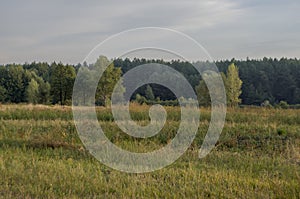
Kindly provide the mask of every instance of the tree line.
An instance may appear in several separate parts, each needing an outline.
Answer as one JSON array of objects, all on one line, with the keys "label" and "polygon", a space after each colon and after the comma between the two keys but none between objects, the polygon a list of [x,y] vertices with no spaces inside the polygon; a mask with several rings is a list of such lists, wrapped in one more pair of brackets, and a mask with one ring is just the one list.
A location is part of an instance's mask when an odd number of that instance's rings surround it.
[{"label": "tree line", "polygon": [[[222,73],[228,99],[234,101],[228,101],[228,103],[233,105],[240,104],[250,105],[277,104],[284,101],[290,104],[300,104],[300,60],[283,58],[279,59],[266,58],[259,60],[227,60],[219,61],[215,63],[218,68]],[[112,62],[103,56],[98,59],[95,65],[82,64],[72,65],[53,62],[52,64],[42,62],[36,63],[14,64],[0,65],[0,103],[23,103],[71,105],[72,92],[75,79],[79,69],[87,70],[86,76],[91,78],[88,72],[96,69],[98,64]],[[113,86],[122,75],[136,66],[148,63],[157,63],[167,65],[173,68],[183,74],[195,90],[203,94],[198,95],[199,101],[203,105],[209,105],[209,99],[207,99],[206,85],[201,76],[194,67],[193,64],[199,66],[203,71],[212,63],[202,62],[191,63],[178,60],[169,61],[138,59],[115,59],[99,81],[96,93],[96,105],[105,105],[109,100],[109,94],[112,90]],[[132,96],[132,100],[136,100],[140,102],[147,101],[153,102],[158,101],[165,102],[167,101],[172,102],[177,99],[169,89],[156,84],[151,84],[140,87]]]}]

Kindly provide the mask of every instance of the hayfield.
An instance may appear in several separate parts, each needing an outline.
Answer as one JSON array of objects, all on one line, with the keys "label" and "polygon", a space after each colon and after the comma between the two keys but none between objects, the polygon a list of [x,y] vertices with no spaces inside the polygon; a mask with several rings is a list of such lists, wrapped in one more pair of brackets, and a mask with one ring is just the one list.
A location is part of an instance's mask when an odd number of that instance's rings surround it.
[{"label": "hayfield", "polygon": [[[236,198],[300,198],[300,110],[252,108],[228,109],[226,123],[221,136],[212,152],[203,159],[198,159],[198,152],[207,130],[210,118],[210,109],[201,109],[200,124],[197,136],[188,151],[173,164],[161,170],[143,174],[127,174],[112,169],[102,164],[92,157],[84,147],[78,137],[72,117],[71,107],[31,105],[1,105],[0,113],[0,196],[6,198],[29,198],[33,197],[54,198],[62,197],[71,198],[89,197],[104,198]],[[115,144],[127,150],[138,152],[145,152],[157,149],[168,143],[175,135],[180,122],[180,109],[176,107],[166,107],[168,115],[167,123],[160,133],[151,138],[143,139],[132,138],[121,131],[114,122],[109,108],[100,107],[96,109],[99,122],[109,139]],[[148,106],[142,106],[134,104],[131,107],[131,117],[141,125],[149,123]]]}]

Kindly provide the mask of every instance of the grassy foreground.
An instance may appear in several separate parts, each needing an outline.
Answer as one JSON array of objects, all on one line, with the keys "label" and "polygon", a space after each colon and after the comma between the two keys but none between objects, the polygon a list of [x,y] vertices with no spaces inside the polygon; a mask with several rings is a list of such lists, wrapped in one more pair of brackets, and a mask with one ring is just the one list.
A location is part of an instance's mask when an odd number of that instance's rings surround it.
[{"label": "grassy foreground", "polygon": [[[78,198],[82,197],[101,198],[233,198],[300,198],[300,110],[287,110],[248,108],[228,110],[225,128],[215,148],[209,155],[202,159],[198,159],[198,149],[201,145],[209,124],[210,112],[206,109],[201,110],[201,121],[198,134],[192,145],[186,153],[173,164],[161,170],[144,174],[127,174],[108,168],[96,160],[86,151],[78,137],[72,118],[72,112],[70,107],[58,107],[19,105],[1,105],[0,113],[0,197],[9,198],[29,198],[33,197],[44,198]],[[166,144],[176,135],[176,131],[180,121],[180,109],[172,107],[167,107],[168,117],[167,124],[160,133],[152,138],[142,140],[132,138],[120,131],[114,122],[109,109],[103,108],[98,108],[98,118],[102,127],[111,141],[125,149],[138,152],[144,152],[157,149]],[[132,118],[143,125],[148,123],[148,106],[132,105],[131,110]]]}]

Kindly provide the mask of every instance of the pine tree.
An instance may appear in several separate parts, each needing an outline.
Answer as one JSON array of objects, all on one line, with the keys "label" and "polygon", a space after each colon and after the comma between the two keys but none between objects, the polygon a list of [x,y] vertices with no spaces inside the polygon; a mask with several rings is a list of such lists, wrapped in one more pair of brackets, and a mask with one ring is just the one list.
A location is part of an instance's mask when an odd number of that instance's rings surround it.
[{"label": "pine tree", "polygon": [[52,67],[53,67],[53,69],[51,79],[51,92],[54,104],[59,103],[62,105],[66,105],[68,101],[70,101],[72,97],[72,94],[74,83],[76,76],[75,69],[73,66],[69,65],[65,65],[61,64],[61,63],[57,65],[54,63]]}]

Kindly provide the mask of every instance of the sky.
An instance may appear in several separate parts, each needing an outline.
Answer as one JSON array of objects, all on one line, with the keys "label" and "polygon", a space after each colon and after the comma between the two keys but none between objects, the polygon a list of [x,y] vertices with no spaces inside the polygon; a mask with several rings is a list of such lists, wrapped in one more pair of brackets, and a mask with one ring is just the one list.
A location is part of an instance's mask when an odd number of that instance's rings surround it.
[{"label": "sky", "polygon": [[[71,63],[75,64],[81,62],[95,46],[109,37],[120,32],[130,29],[144,27],[159,27],[173,29],[181,32],[191,37],[203,46],[214,60],[229,59],[233,58],[240,59],[252,58],[257,59],[265,57],[282,58],[280,57],[300,58],[300,0],[169,0],[154,0],[148,1],[136,0],[110,1],[54,0],[49,1],[43,0],[11,0],[9,1],[1,1],[0,12],[0,64],[38,61]],[[122,43],[126,45],[125,39]]]}]

